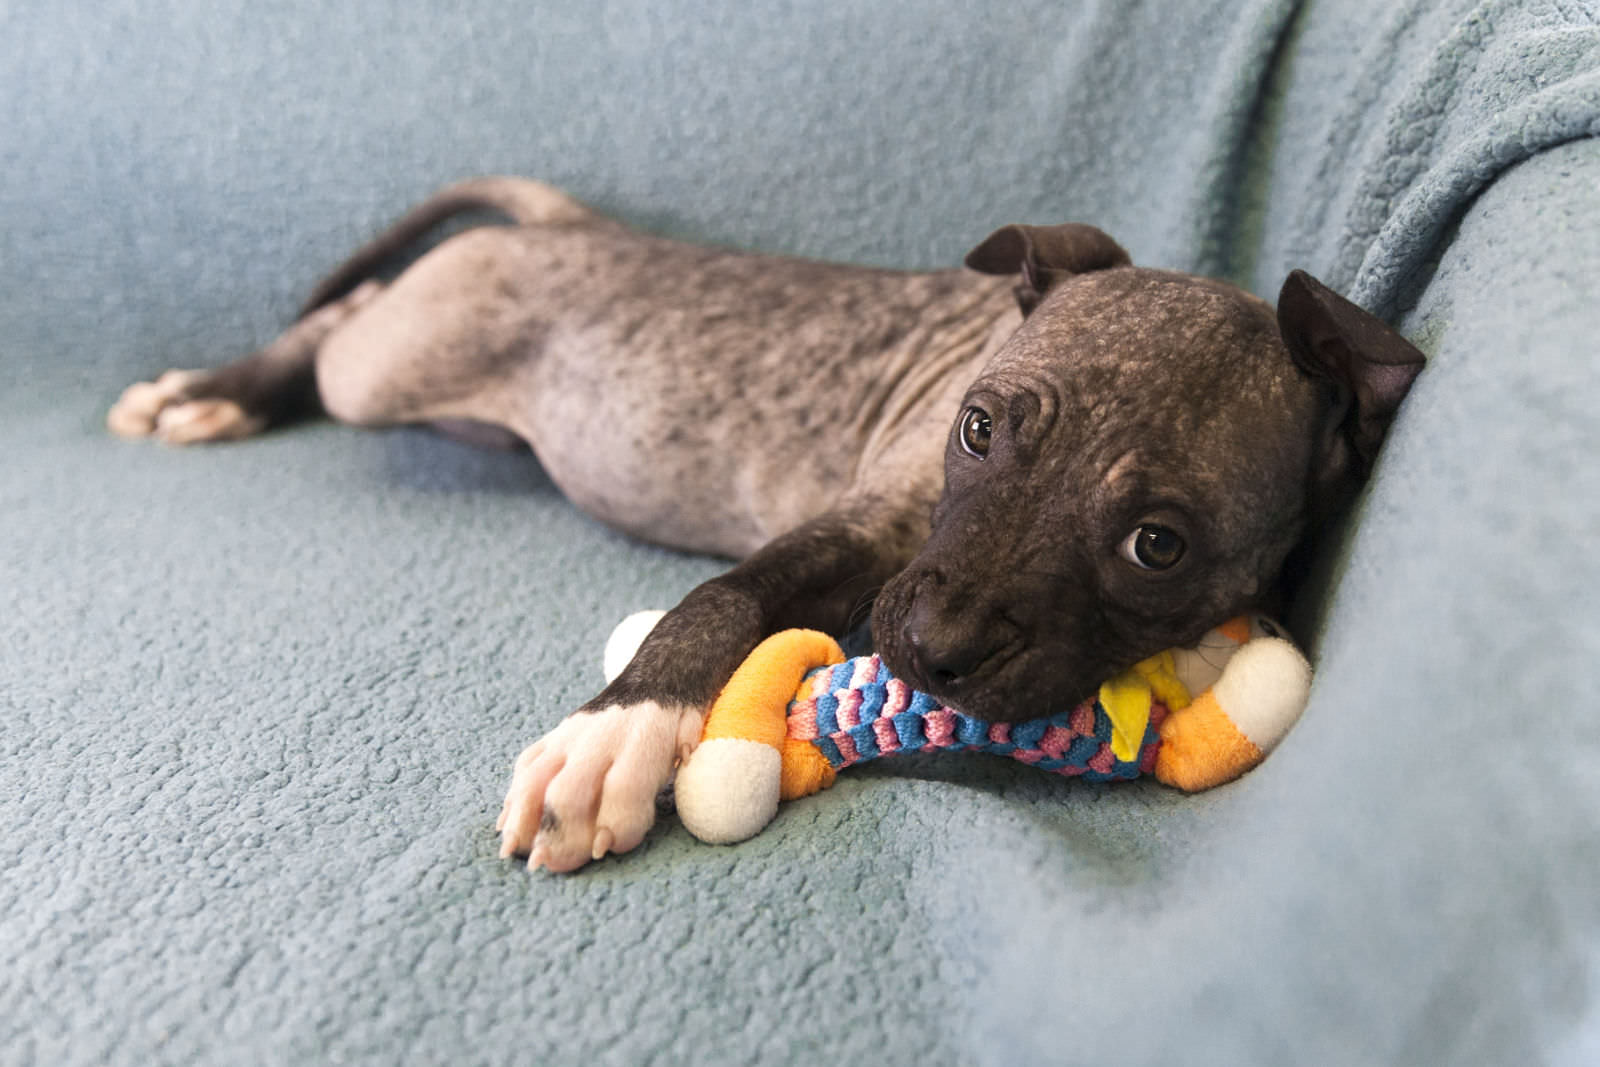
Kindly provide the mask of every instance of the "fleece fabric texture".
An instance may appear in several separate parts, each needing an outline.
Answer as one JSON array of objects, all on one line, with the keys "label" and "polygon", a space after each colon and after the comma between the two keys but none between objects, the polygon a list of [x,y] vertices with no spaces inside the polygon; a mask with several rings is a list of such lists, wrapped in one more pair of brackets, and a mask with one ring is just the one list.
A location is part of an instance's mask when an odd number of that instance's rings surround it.
[{"label": "fleece fabric texture", "polygon": [[[71,0],[0,4],[0,1047],[3,1064],[696,1062],[1453,1064],[1600,1061],[1600,718],[1591,711],[1600,581],[1600,375],[1600,28],[1581,0],[1146,0],[734,3],[348,4]],[[858,769],[735,849],[698,845],[667,814],[636,853],[560,878],[498,860],[492,822],[516,752],[597,689],[605,634],[627,612],[670,603],[725,564],[633,543],[574,512],[527,455],[480,453],[417,431],[363,432],[322,424],[192,452],[110,439],[100,421],[123,384],[173,366],[211,366],[273,336],[322,270],[437,183],[491,170],[542,176],[643,227],[686,238],[879,264],[948,265],[998,223],[1079,219],[1101,224],[1146,264],[1227,274],[1271,298],[1287,269],[1300,266],[1389,316],[1431,356],[1313,605],[1318,674],[1307,716],[1265,765],[1234,785],[1190,799],[1150,783],[1091,786],[995,760],[919,758]]]}]

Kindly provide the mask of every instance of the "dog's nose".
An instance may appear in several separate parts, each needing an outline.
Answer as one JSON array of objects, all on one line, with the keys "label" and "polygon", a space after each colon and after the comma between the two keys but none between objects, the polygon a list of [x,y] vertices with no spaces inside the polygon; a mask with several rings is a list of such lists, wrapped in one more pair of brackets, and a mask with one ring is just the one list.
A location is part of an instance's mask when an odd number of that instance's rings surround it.
[{"label": "dog's nose", "polygon": [[983,667],[999,650],[1003,642],[1001,635],[968,619],[941,617],[924,602],[920,601],[913,607],[903,632],[919,673],[925,681],[938,688],[951,689]]}]

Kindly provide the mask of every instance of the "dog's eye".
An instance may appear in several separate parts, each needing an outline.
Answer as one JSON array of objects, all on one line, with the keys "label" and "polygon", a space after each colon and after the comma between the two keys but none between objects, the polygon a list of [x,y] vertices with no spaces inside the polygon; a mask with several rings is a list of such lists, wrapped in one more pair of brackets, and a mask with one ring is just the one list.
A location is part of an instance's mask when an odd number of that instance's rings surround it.
[{"label": "dog's eye", "polygon": [[972,406],[965,409],[962,414],[959,426],[959,436],[962,447],[971,456],[982,459],[989,453],[992,430],[992,420],[989,413],[978,407]]},{"label": "dog's eye", "polygon": [[1148,524],[1137,528],[1119,545],[1119,552],[1123,558],[1145,570],[1158,571],[1169,569],[1177,564],[1183,557],[1187,545],[1182,537],[1171,529],[1160,525]]}]

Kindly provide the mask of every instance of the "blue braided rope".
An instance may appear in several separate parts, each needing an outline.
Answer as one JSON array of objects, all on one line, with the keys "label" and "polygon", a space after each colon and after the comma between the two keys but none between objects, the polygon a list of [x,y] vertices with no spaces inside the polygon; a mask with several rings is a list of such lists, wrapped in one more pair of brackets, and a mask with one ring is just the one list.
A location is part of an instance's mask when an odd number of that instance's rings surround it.
[{"label": "blue braided rope", "polygon": [[[789,704],[790,736],[811,742],[836,769],[888,755],[929,750],[983,752],[1020,760],[1047,771],[1099,781],[1131,779],[1151,768],[1159,739],[1159,725],[1167,710],[1156,703],[1139,752],[1132,761],[1119,761],[1111,751],[1112,724],[1098,700],[1042,718],[1011,724],[993,724],[944,706],[935,698],[900,684],[874,655],[810,671],[799,692],[812,695]],[[893,689],[900,688],[901,708],[892,709]]]}]

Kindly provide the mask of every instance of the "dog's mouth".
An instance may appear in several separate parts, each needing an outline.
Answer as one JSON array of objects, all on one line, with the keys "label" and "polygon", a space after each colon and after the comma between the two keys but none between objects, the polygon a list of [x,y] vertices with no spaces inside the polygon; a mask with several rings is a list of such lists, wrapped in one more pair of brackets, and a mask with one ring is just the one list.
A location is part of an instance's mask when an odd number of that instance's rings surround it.
[{"label": "dog's mouth", "polygon": [[1066,687],[1056,685],[1046,677],[1046,657],[1036,652],[1020,651],[981,676],[967,676],[952,680],[920,677],[913,662],[898,660],[896,652],[880,648],[880,655],[894,674],[953,709],[986,722],[1020,722],[1044,717],[1073,708],[1094,696],[1098,686]]},{"label": "dog's mouth", "polygon": [[918,609],[915,582],[893,583],[882,592],[873,613],[873,634],[877,653],[895,676],[965,715],[992,722],[1020,722],[1071,709],[1095,694],[1100,680],[1087,669],[1073,670],[1055,644],[1041,645],[1021,628],[1001,621],[989,629],[989,637],[973,648],[934,650],[917,626]]}]

